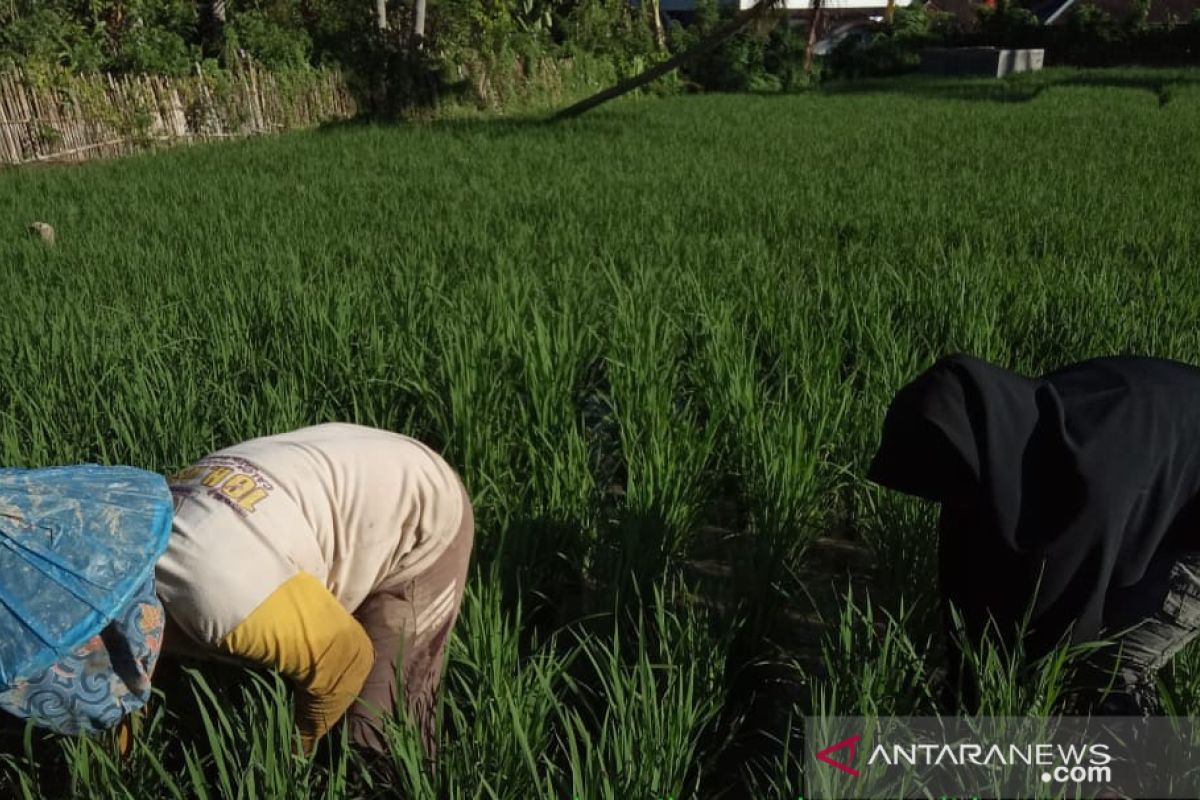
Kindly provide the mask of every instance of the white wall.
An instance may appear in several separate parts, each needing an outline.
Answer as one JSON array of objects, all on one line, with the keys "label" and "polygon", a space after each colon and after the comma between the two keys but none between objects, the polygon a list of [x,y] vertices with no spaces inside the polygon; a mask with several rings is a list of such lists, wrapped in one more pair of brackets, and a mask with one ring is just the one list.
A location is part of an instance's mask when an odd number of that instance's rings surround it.
[{"label": "white wall", "polygon": [[[824,0],[822,4],[823,8],[832,10],[885,9],[887,5],[887,0]],[[661,10],[666,11],[691,11],[695,6],[694,0],[660,0]],[[813,0],[782,0],[778,8],[797,11],[810,10],[813,5]],[[735,4],[738,9],[747,9],[753,6],[756,0],[720,0],[721,6]],[[911,4],[912,0],[895,0],[895,7],[907,7]]]}]

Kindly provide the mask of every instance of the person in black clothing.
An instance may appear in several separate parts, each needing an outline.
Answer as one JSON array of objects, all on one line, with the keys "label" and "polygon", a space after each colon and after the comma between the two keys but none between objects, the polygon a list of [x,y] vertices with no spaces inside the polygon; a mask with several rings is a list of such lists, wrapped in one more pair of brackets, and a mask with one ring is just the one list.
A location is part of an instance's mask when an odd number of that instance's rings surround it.
[{"label": "person in black clothing", "polygon": [[1200,629],[1200,368],[1155,358],[1117,357],[1090,359],[1033,379],[961,353],[943,358],[899,391],[887,412],[880,446],[867,476],[881,486],[940,503],[938,578],[942,598],[960,609],[970,641],[977,642],[989,630],[1008,645],[1021,635],[1029,658],[1044,655],[1061,642],[1112,642],[1085,659],[1076,688],[1084,706],[1093,713],[1151,715],[1159,712],[1154,676]]}]

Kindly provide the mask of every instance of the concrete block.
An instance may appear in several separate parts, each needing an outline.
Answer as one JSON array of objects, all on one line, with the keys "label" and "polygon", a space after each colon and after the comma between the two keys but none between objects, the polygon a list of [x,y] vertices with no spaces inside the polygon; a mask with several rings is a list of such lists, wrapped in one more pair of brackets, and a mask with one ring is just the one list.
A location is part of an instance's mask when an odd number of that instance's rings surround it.
[{"label": "concrete block", "polygon": [[1041,70],[1044,62],[1044,49],[1006,49],[991,47],[958,47],[954,48],[930,48],[922,51],[920,72],[933,75],[980,75],[999,77],[1015,73]]}]

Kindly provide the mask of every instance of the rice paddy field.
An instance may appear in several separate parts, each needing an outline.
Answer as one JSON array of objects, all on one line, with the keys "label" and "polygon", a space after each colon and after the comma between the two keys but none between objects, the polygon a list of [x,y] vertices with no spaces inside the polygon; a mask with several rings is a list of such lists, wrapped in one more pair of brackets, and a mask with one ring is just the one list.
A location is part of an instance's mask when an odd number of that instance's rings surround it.
[{"label": "rice paddy field", "polygon": [[[9,735],[0,756],[0,795],[27,798],[442,798],[632,800],[801,797],[803,715],[956,712],[938,688],[940,642],[933,558],[935,508],[883,492],[862,477],[893,391],[941,355],[963,350],[1030,373],[1096,355],[1134,352],[1200,363],[1200,71],[1053,71],[999,82],[903,80],[835,87],[797,96],[691,96],[619,102],[557,127],[530,120],[466,121],[399,128],[354,125],[231,144],[187,148],[100,164],[0,171],[0,464],[23,467],[91,461],[169,471],[238,440],[334,419],[397,429],[431,442],[461,472],[475,502],[479,528],[471,581],[443,685],[440,759],[428,770],[403,718],[389,729],[390,756],[367,759],[336,732],[310,760],[292,754],[288,691],[271,675],[184,672],[138,725],[132,754],[122,759],[108,740],[51,740],[29,730]],[[1021,669],[1006,653],[975,653],[984,711],[997,715],[1053,712],[1070,660]],[[1162,694],[1177,713],[1200,713],[1200,654],[1189,650],[1162,674]],[[54,248],[24,234],[34,219],[56,226]]]}]

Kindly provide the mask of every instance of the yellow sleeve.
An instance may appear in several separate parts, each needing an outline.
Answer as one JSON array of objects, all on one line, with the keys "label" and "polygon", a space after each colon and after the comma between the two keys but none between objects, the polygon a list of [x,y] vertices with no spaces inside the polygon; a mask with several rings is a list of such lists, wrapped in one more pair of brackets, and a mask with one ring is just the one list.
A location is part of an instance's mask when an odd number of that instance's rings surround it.
[{"label": "yellow sleeve", "polygon": [[297,720],[304,752],[311,752],[315,742],[337,722],[356,699],[373,664],[374,650],[367,633],[316,577],[301,572],[279,586],[267,599],[221,641],[221,649],[233,656],[277,670],[294,684],[297,691]]}]

